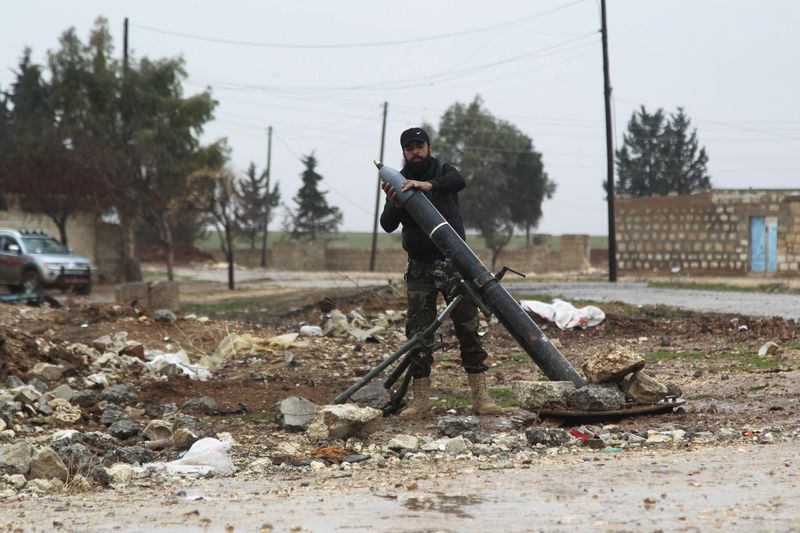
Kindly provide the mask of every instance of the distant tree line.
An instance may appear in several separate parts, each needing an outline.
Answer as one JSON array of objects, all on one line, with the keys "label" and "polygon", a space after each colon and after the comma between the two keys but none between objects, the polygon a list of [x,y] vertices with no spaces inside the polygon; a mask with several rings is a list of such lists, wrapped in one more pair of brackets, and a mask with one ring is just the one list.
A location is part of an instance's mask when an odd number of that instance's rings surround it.
[{"label": "distant tree line", "polygon": [[[240,179],[230,165],[230,150],[224,138],[204,146],[199,139],[217,104],[209,90],[187,97],[182,89],[186,74],[182,58],[130,58],[126,64],[114,57],[107,19],[98,17],[85,44],[72,28],[62,33],[57,50],[48,52],[46,66],[33,63],[31,49],[24,49],[15,73],[16,79],[8,90],[0,92],[0,186],[2,207],[11,197],[22,210],[47,215],[58,228],[60,241],[68,245],[67,220],[78,211],[89,211],[115,219],[121,227],[126,280],[141,280],[136,244],[138,231],[146,224],[164,247],[168,277],[174,279],[174,253],[176,237],[190,243],[211,224],[216,225],[222,238],[220,245],[230,263],[230,285],[233,289],[233,238],[240,234],[249,238],[253,249],[259,236],[264,236],[281,196],[277,181],[267,191],[267,176],[252,164]],[[304,188],[298,192],[294,234],[298,238],[336,230],[342,218],[337,208],[329,208],[317,186],[321,178],[314,170],[317,161],[311,156],[305,157]]]}]

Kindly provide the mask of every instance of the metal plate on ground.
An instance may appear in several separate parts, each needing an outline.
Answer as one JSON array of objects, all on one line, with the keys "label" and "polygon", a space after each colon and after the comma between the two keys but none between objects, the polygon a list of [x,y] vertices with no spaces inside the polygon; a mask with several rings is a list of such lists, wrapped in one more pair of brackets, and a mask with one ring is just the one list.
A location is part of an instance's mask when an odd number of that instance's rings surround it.
[{"label": "metal plate on ground", "polygon": [[668,398],[656,404],[644,404],[646,405],[634,404],[620,409],[604,411],[596,411],[569,409],[543,409],[538,412],[540,416],[567,418],[597,418],[627,416],[647,414],[655,414],[670,411],[685,404],[687,400],[680,398]]}]

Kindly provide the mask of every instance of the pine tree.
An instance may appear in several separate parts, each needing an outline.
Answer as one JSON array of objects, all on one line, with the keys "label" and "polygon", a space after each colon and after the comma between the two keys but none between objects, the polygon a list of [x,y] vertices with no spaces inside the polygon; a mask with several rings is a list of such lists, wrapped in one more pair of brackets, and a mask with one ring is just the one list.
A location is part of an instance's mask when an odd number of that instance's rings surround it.
[{"label": "pine tree", "polygon": [[617,189],[619,194],[634,196],[666,195],[671,193],[686,194],[711,187],[710,177],[707,173],[706,166],[708,158],[704,147],[699,150],[696,129],[689,133],[690,121],[682,108],[678,108],[678,114],[671,114],[668,121],[662,108],[651,114],[643,107],[633,114],[628,124],[628,130],[623,137],[624,144],[616,153],[617,177]]},{"label": "pine tree", "polygon": [[301,159],[306,168],[301,175],[303,184],[293,200],[297,205],[296,211],[292,217],[292,228],[291,233],[293,238],[315,240],[318,234],[336,232],[342,221],[342,214],[337,207],[329,206],[325,197],[326,192],[321,192],[318,188],[319,182],[324,178],[316,172],[317,161],[313,153]]},{"label": "pine tree", "polygon": [[240,230],[250,241],[250,249],[254,251],[256,240],[261,231],[264,224],[267,197],[265,193],[266,183],[266,172],[257,175],[255,164],[251,162],[245,174],[245,179],[239,182],[239,194],[241,201]]}]

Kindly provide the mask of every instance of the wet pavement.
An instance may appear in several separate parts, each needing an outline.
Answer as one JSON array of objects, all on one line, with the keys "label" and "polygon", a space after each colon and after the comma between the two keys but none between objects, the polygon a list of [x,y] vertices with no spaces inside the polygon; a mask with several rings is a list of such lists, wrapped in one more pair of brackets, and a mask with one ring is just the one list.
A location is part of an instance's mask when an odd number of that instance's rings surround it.
[{"label": "wet pavement", "polygon": [[795,442],[781,445],[744,444],[739,446],[677,450],[670,452],[587,452],[577,456],[541,458],[524,469],[483,469],[478,463],[457,460],[435,468],[415,479],[399,468],[381,472],[332,470],[326,479],[302,474],[281,475],[271,478],[199,480],[152,489],[130,488],[96,494],[79,499],[62,496],[5,504],[0,510],[0,526],[24,527],[26,531],[45,531],[58,524],[66,530],[123,531],[271,531],[330,531],[573,531],[577,528],[598,531],[703,531],[713,529],[736,531],[796,531],[800,508],[800,451]]},{"label": "wet pavement", "polygon": [[800,295],[755,292],[719,291],[650,287],[647,283],[629,282],[608,283],[604,282],[552,283],[536,283],[524,281],[506,284],[506,288],[514,295],[527,294],[549,295],[567,300],[589,300],[597,302],[608,302],[615,301],[635,305],[665,305],[693,311],[737,314],[749,316],[771,317],[776,316],[788,319],[800,319]]}]

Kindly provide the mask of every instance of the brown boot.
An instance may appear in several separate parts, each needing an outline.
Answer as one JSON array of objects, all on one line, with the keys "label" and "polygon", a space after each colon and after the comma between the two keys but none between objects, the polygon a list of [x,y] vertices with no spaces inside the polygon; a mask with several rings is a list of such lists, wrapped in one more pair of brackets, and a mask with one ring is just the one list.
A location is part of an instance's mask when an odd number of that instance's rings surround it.
[{"label": "brown boot", "polygon": [[413,419],[424,418],[431,415],[430,390],[430,377],[424,378],[414,378],[412,384],[414,396],[412,400],[404,410],[398,415],[402,419]]},{"label": "brown boot", "polygon": [[476,374],[468,373],[467,376],[472,393],[473,403],[472,411],[477,414],[482,415],[496,415],[501,413],[501,409],[496,405],[489,395],[486,386],[485,373]]}]

